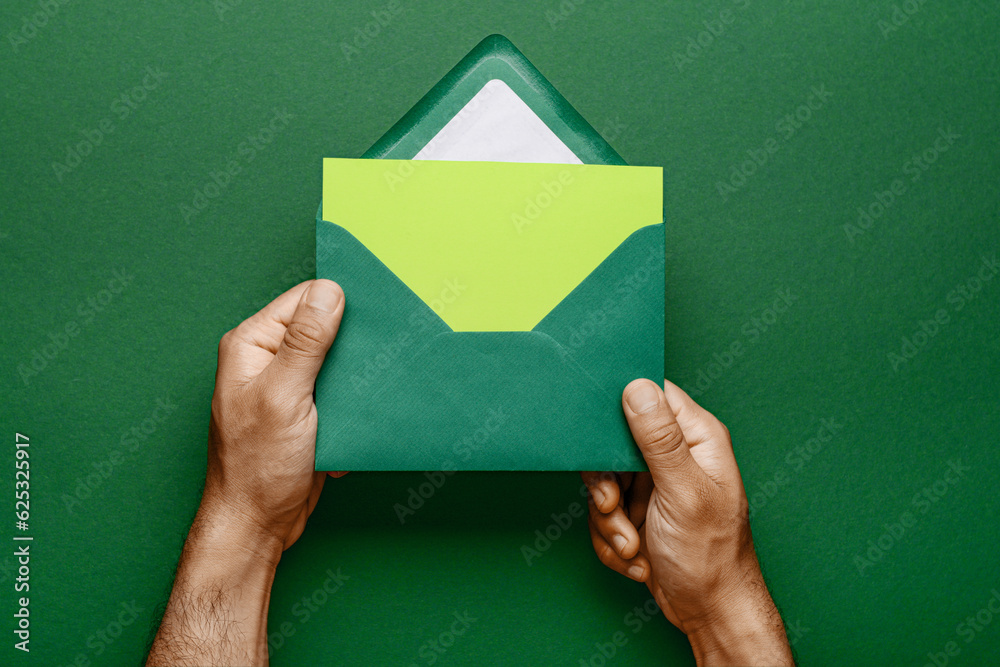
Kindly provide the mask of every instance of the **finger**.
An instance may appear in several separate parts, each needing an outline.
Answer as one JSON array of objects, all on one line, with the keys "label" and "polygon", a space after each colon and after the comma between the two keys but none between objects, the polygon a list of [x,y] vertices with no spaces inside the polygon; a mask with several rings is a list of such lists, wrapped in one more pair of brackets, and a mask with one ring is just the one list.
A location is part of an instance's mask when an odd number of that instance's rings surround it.
[{"label": "finger", "polygon": [[252,344],[275,353],[279,347],[287,327],[292,320],[303,295],[314,281],[307,281],[292,287],[277,297],[256,313],[245,320],[231,332],[233,336],[244,342]]},{"label": "finger", "polygon": [[344,309],[344,296],[340,287],[332,281],[320,279],[312,281],[307,290],[303,294],[285,331],[284,335],[273,360],[265,372],[278,384],[296,387],[304,395],[311,395],[317,374],[338,330]]},{"label": "finger", "polygon": [[635,475],[627,507],[628,518],[633,525],[639,528],[644,524],[651,495],[654,487],[651,475],[647,473],[640,473]]},{"label": "finger", "polygon": [[727,428],[711,413],[699,405],[685,392],[679,387],[665,379],[664,384],[664,391],[667,402],[674,413],[677,421],[683,432],[690,448],[702,442],[715,441],[723,442],[731,447],[731,439]]},{"label": "finger", "polygon": [[628,519],[623,508],[617,506],[610,514],[601,513],[591,502],[590,507],[590,522],[595,528],[623,559],[629,559],[633,557],[639,552],[640,544],[640,537],[635,527]]},{"label": "finger", "polygon": [[288,324],[292,319],[298,304],[310,283],[306,282],[295,286],[276,298],[259,311],[225,334],[219,343],[218,368],[217,378],[227,378],[233,381],[245,381],[257,376],[270,363],[282,340]]},{"label": "finger", "polygon": [[339,478],[347,474],[348,474],[349,471],[328,471],[327,474],[331,477],[335,478]]},{"label": "finger", "polygon": [[630,383],[623,392],[623,409],[633,436],[643,455],[656,487],[667,493],[678,484],[683,486],[703,483],[707,479],[704,473],[692,457],[682,430],[662,390],[650,380],[638,379]]},{"label": "finger", "polygon": [[615,571],[636,581],[645,582],[651,569],[648,561],[643,555],[637,555],[633,558],[628,560],[622,558],[604,538],[594,525],[593,521],[589,521],[590,532],[593,548],[600,561],[606,566]]},{"label": "finger", "polygon": [[742,484],[735,458],[730,433],[723,423],[711,413],[703,408],[681,389],[672,383],[664,381],[665,396],[676,417],[692,455],[698,465],[715,483],[742,488]]},{"label": "finger", "polygon": [[595,505],[601,512],[608,513],[618,506],[620,494],[618,482],[614,473],[606,472],[588,472],[580,472],[583,481]]}]

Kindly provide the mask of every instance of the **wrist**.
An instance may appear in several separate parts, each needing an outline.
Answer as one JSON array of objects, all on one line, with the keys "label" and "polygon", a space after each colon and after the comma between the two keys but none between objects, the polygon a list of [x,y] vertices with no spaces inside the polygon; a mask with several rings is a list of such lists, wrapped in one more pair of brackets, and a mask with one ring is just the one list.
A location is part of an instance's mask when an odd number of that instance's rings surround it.
[{"label": "wrist", "polygon": [[233,504],[224,502],[207,493],[203,497],[190,531],[185,549],[215,560],[221,565],[226,565],[242,570],[274,571],[283,551],[283,544],[277,536],[253,520]]},{"label": "wrist", "polygon": [[204,497],[184,545],[173,588],[157,637],[150,652],[148,665],[189,664],[267,664],[267,617],[270,593],[281,548],[279,540],[256,529],[241,517]]},{"label": "wrist", "polygon": [[687,632],[690,643],[698,665],[794,665],[780,615],[761,578],[758,585],[750,585],[738,594],[731,595],[719,603],[714,614],[703,619]]}]

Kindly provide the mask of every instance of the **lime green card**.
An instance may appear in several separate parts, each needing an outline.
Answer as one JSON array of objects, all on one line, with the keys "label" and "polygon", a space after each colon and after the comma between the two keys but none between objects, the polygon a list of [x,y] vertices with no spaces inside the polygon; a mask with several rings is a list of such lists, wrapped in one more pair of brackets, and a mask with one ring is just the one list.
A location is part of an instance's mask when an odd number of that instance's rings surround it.
[{"label": "lime green card", "polygon": [[448,324],[453,331],[529,331],[629,236],[641,227],[660,223],[662,214],[662,168],[608,165],[334,159],[327,158],[323,170],[323,218],[348,230]]}]

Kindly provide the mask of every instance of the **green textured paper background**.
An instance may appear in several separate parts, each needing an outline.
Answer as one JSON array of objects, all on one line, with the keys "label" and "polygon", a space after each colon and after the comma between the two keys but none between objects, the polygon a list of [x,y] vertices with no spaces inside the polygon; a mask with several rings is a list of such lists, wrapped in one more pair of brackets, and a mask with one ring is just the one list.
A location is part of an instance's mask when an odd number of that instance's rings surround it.
[{"label": "green textured paper background", "polygon": [[[484,36],[506,34],[630,164],[664,166],[668,233],[667,369],[680,385],[695,390],[700,372],[739,341],[742,352],[698,398],[730,427],[748,490],[785,480],[752,519],[762,562],[803,664],[923,664],[953,640],[961,651],[949,664],[986,665],[1000,650],[1000,618],[968,636],[956,627],[985,606],[1000,583],[997,450],[1000,439],[997,277],[960,310],[947,297],[1000,248],[1000,106],[997,8],[986,2],[925,3],[895,31],[882,35],[895,2],[604,3],[408,3],[348,62],[340,48],[384,3],[308,3],[280,6],[251,1],[231,4],[153,7],[122,3],[66,4],[15,51],[8,37],[41,9],[37,2],[8,2],[0,10],[4,54],[0,232],[4,438],[27,432],[33,441],[32,655],[14,655],[9,618],[3,663],[67,664],[80,653],[98,665],[139,661],[198,499],[218,337],[278,292],[311,274],[321,156],[361,154]],[[621,631],[628,640],[614,660],[638,664],[692,663],[684,638],[661,619],[636,628],[624,619],[645,592],[598,566],[580,519],[529,567],[519,551],[579,499],[578,478],[570,474],[456,474],[402,527],[391,508],[427,480],[418,474],[358,474],[330,483],[306,532],[279,567],[270,615],[271,630],[292,629],[272,664],[427,664],[418,651],[465,610],[479,618],[436,664],[580,664]],[[154,413],[158,398],[178,407],[69,514],[61,499]],[[59,183],[50,165],[106,117],[116,130]],[[26,387],[16,370],[71,320],[81,333]],[[899,178],[906,188],[865,233],[850,241],[842,228]],[[940,309],[949,321],[896,373],[886,358]],[[117,96],[141,82],[147,65],[169,73],[124,120],[111,109]],[[144,610],[101,655],[87,641],[134,598]],[[917,521],[861,576],[855,562],[907,510]],[[240,172],[187,223],[178,209],[233,160]],[[129,286],[88,323],[77,307],[98,296],[117,267],[135,276]],[[323,584],[328,567],[352,577],[307,619],[295,605]],[[914,183],[905,166],[950,127],[960,136]],[[239,145],[271,120],[276,107],[294,115],[249,162]],[[716,189],[738,164],[768,147],[777,149],[726,199]],[[833,93],[790,137],[779,121],[808,101],[814,85]],[[680,68],[675,60],[726,8],[730,21]],[[830,417],[844,427],[807,461],[797,453]],[[14,613],[10,549],[0,561],[0,613]],[[949,458],[970,467],[956,485],[944,482]],[[2,494],[12,499],[13,447],[8,445]],[[926,487],[939,499],[922,514],[913,497]],[[780,289],[791,302],[784,313],[767,313]]]}]

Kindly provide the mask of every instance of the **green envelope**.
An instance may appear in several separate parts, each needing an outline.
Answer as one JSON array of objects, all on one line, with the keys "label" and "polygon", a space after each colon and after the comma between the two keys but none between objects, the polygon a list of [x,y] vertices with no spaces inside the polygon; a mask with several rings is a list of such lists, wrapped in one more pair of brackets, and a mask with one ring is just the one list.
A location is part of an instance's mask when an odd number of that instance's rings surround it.
[{"label": "green envelope", "polygon": [[[552,150],[519,149],[531,164],[325,160],[323,206],[317,220],[317,276],[339,281],[348,297],[339,336],[316,382],[318,422],[316,470],[645,470],[620,409],[621,389],[635,377],[661,378],[663,373],[664,241],[660,168],[583,165],[583,161],[621,166],[621,160],[505,39],[493,36],[478,47],[368,153],[367,157],[438,159],[465,150],[476,128],[459,123],[457,143],[447,132],[490,86],[504,94],[513,91],[535,119],[513,130],[531,133],[531,145],[553,143]],[[508,160],[503,146],[474,149],[489,160]]]}]

